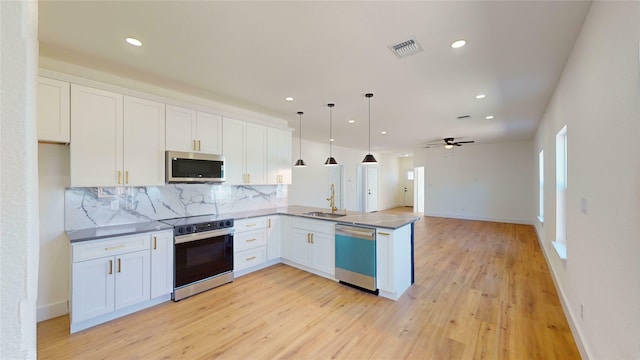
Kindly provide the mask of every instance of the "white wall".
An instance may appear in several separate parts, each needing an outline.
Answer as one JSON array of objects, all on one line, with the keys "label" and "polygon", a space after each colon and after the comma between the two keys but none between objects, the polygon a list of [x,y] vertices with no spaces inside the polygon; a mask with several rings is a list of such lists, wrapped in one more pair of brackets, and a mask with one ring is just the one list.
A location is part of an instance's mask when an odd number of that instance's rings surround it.
[{"label": "white wall", "polygon": [[[640,359],[640,215],[640,78],[639,74],[640,2],[595,2],[592,6],[538,131],[530,157],[537,163],[538,152],[543,149],[545,154],[544,225],[535,220],[538,234],[560,292],[583,357],[595,359]],[[567,124],[568,150],[567,226],[567,260],[561,260],[551,246],[555,236],[555,134]],[[581,199],[586,199],[587,209],[581,212]],[[537,190],[535,200],[537,212]]]},{"label": "white wall", "polygon": [[38,144],[38,166],[40,221],[40,248],[41,254],[39,262],[40,269],[38,283],[37,322],[63,315],[68,313],[69,283],[69,240],[65,233],[65,188],[69,186],[70,181],[69,158],[69,146],[50,144]]},{"label": "white wall", "polygon": [[0,162],[2,171],[0,175],[0,328],[0,359],[36,359],[36,310],[38,259],[38,211],[36,105],[35,101],[38,49],[37,44],[37,2],[17,1],[1,1],[0,6],[1,60],[0,67],[2,81],[0,87],[1,108],[0,137]]},{"label": "white wall", "polygon": [[[330,196],[329,169],[323,165],[329,154],[329,143],[320,143],[302,139],[302,158],[308,166],[303,168],[293,168],[292,175],[292,183],[288,189],[288,204],[309,206],[329,209],[329,202],[325,199]],[[357,169],[366,154],[366,150],[358,150],[337,146],[332,146],[332,153],[337,162],[343,166],[344,205],[350,211],[357,211]],[[399,180],[399,161],[397,157],[380,155],[373,153],[378,161],[379,173],[379,185],[378,208],[382,210],[400,205],[397,194]],[[292,142],[292,161],[299,159],[299,141],[294,132]]]},{"label": "white wall", "polygon": [[425,215],[432,216],[518,223],[531,223],[534,205],[531,195],[534,184],[534,163],[531,158],[532,142],[524,142],[489,144],[471,144],[449,150],[443,148],[423,149],[415,154],[414,166],[425,166]]}]

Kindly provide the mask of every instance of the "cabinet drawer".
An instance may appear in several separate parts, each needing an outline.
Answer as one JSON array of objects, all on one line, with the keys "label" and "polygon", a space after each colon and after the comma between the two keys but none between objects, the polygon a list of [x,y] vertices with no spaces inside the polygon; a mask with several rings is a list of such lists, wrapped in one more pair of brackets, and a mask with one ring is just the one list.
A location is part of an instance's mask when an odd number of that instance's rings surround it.
[{"label": "cabinet drawer", "polygon": [[150,249],[150,234],[144,234],[122,237],[95,240],[72,245],[72,254],[73,262],[76,262],[88,260],[109,256],[113,256],[121,254]]},{"label": "cabinet drawer", "polygon": [[236,233],[241,233],[247,231],[251,231],[261,229],[266,229],[267,219],[266,217],[260,217],[258,218],[242,219],[234,222],[234,226]]},{"label": "cabinet drawer", "polygon": [[234,257],[234,270],[237,271],[241,270],[262,264],[266,261],[266,246],[260,247],[236,253]]},{"label": "cabinet drawer", "polygon": [[302,229],[309,232],[317,232],[324,233],[332,235],[335,234],[335,223],[331,221],[315,220],[307,219],[293,218],[291,221],[291,227],[294,228]]},{"label": "cabinet drawer", "polygon": [[235,233],[234,238],[234,252],[237,252],[262,246],[266,246],[266,237],[265,230],[256,230],[254,231],[245,232],[239,233]]}]

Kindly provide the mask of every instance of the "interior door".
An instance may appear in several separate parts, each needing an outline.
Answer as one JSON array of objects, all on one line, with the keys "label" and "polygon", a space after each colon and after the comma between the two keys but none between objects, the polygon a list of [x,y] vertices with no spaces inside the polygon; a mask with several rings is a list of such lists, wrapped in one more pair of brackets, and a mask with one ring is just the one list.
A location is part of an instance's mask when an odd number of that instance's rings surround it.
[{"label": "interior door", "polygon": [[415,174],[413,169],[405,169],[404,174],[403,195],[404,193],[403,205],[406,207],[413,207],[414,201],[414,174]]},{"label": "interior door", "polygon": [[366,174],[365,179],[366,179],[365,194],[364,198],[365,200],[365,212],[374,212],[378,211],[378,168],[373,166],[364,166]]}]

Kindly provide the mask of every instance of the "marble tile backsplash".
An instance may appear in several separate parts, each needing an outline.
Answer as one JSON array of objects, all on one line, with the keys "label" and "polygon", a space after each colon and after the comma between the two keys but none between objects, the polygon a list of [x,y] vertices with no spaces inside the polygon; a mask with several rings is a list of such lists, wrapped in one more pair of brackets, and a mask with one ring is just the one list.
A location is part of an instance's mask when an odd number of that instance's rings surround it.
[{"label": "marble tile backsplash", "polygon": [[197,184],[174,184],[160,187],[110,187],[88,188],[68,188],[65,192],[65,230],[74,230],[99,226],[120,225],[152,220],[160,220],[180,217],[210,214],[220,214],[241,211],[255,210],[287,206],[287,185],[241,186]]}]

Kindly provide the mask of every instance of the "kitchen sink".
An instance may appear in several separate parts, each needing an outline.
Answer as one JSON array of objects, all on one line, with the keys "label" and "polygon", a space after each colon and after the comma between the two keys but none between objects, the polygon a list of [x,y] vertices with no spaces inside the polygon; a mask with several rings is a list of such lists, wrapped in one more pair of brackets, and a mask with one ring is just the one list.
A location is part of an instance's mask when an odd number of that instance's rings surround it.
[{"label": "kitchen sink", "polygon": [[303,213],[303,215],[318,217],[332,218],[336,218],[345,216],[346,214],[333,213],[329,213],[321,212],[315,211],[317,212],[311,212]]}]

